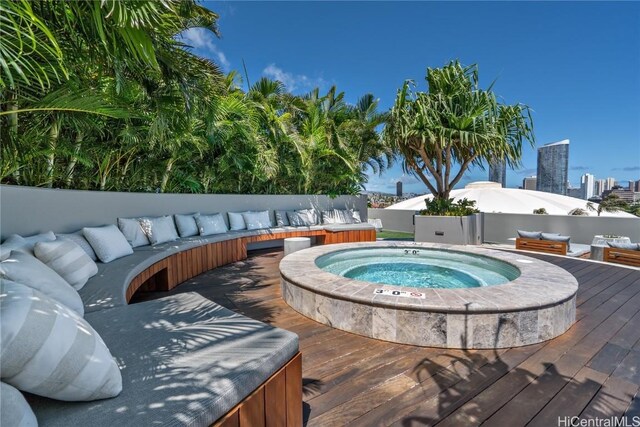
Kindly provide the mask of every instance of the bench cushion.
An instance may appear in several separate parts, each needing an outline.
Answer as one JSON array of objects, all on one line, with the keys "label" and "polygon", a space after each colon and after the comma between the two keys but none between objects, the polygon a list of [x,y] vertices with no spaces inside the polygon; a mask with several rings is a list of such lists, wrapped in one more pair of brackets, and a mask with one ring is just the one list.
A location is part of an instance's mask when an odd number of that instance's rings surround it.
[{"label": "bench cushion", "polygon": [[208,426],[231,409],[289,361],[298,352],[298,337],[293,333],[272,327],[230,311],[195,293],[183,293],[156,300],[88,314],[86,318],[102,337],[120,366],[123,379],[123,392],[116,398],[92,402],[73,403],[61,402],[33,396],[28,399],[42,426],[89,425],[93,426],[146,425],[171,425]]}]

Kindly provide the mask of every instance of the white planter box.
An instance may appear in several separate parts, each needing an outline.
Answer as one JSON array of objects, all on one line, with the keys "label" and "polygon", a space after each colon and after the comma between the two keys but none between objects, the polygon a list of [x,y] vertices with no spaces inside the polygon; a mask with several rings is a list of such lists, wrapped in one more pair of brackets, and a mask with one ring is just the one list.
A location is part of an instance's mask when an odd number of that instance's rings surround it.
[{"label": "white planter box", "polygon": [[415,242],[429,242],[450,244],[471,245],[478,245],[482,243],[482,214],[476,214],[463,217],[439,216],[429,216],[415,215]]}]

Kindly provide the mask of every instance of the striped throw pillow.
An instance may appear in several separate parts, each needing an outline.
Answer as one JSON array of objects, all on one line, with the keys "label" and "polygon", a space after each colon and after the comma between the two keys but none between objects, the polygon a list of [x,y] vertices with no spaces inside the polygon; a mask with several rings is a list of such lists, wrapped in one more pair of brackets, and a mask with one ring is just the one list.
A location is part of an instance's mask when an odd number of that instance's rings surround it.
[{"label": "striped throw pillow", "polygon": [[113,357],[97,332],[78,314],[34,289],[11,281],[0,280],[0,370],[2,381],[24,391],[54,399],[66,401],[89,401],[117,396],[122,391],[122,379],[120,371]]},{"label": "striped throw pillow", "polygon": [[4,426],[27,427],[37,427],[38,423],[35,415],[22,393],[10,385],[0,382],[0,425]]},{"label": "striped throw pillow", "polygon": [[37,258],[57,273],[75,289],[79,290],[85,285],[89,278],[94,276],[98,272],[98,268],[96,264],[79,245],[69,240],[58,240],[51,242],[39,242],[34,245],[34,253]]}]

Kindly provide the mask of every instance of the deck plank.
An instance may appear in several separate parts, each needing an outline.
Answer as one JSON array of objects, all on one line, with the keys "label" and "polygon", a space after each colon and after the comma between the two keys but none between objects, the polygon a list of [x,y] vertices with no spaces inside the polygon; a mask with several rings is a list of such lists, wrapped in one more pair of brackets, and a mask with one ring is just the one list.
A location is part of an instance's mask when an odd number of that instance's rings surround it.
[{"label": "deck plank", "polygon": [[[334,329],[307,318],[294,311],[281,299],[278,265],[283,253],[278,250],[250,251],[249,258],[204,273],[191,279],[169,292],[176,293],[194,291],[232,310],[298,334],[303,355],[303,389],[305,424],[310,426],[339,425],[367,426],[372,425],[436,425],[442,426],[477,425],[556,425],[558,416],[619,416],[639,413],[640,361],[640,270],[540,254],[526,254],[562,267],[574,275],[579,283],[577,299],[577,321],[567,333],[548,342],[513,349],[463,351],[409,346],[370,339]],[[132,302],[167,296],[168,292],[138,292]]]}]

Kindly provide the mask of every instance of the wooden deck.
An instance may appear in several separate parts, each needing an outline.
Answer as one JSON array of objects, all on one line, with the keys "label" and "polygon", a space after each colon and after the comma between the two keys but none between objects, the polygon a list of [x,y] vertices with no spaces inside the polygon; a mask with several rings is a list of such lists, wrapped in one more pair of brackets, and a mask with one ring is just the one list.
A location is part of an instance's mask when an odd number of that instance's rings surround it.
[{"label": "wooden deck", "polygon": [[[577,299],[577,322],[567,333],[551,341],[525,347],[499,350],[465,351],[416,347],[379,341],[336,330],[303,317],[284,303],[280,296],[278,265],[282,251],[261,251],[250,254],[248,259],[210,271],[184,283],[171,292],[195,291],[226,307],[248,316],[297,333],[303,358],[304,412],[307,426],[370,426],[387,425],[410,426],[436,425],[441,426],[482,425],[501,426],[557,426],[559,417],[581,416],[586,418],[601,417],[640,416],[640,396],[635,398],[640,386],[640,271],[571,259],[530,254],[565,268],[577,278],[580,284]],[[168,293],[144,293],[133,298],[138,301],[163,296]]]}]

